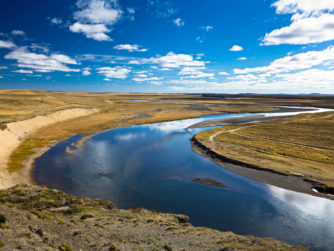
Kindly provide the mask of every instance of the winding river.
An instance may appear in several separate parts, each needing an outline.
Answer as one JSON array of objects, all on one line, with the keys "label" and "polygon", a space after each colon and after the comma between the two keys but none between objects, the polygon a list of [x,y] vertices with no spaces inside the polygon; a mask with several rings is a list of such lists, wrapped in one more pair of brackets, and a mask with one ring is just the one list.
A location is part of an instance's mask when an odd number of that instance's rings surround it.
[{"label": "winding river", "polygon": [[[313,250],[331,250],[334,246],[334,201],[287,190],[246,178],[222,168],[210,160],[196,154],[192,150],[190,140],[193,135],[208,128],[194,129],[187,129],[190,125],[206,120],[242,116],[257,115],[255,114],[231,114],[225,115],[204,116],[200,118],[169,122],[133,126],[107,131],[90,138],[82,148],[75,149],[73,154],[66,153],[65,149],[82,137],[78,135],[57,145],[35,161],[34,178],[38,184],[59,189],[74,195],[86,197],[109,199],[124,209],[141,207],[168,213],[180,213],[189,215],[194,225],[204,226],[245,235],[254,235],[260,237],[273,237],[291,244],[301,245]],[[192,182],[196,178],[212,179],[224,184],[226,188],[213,187]],[[271,112],[268,116],[276,115]]]}]

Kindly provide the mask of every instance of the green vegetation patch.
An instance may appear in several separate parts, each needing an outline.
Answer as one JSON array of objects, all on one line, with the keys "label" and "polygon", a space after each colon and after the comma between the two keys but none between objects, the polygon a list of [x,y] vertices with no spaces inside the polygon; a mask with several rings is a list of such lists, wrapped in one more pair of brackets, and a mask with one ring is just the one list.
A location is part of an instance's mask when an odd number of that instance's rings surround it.
[{"label": "green vegetation patch", "polygon": [[48,144],[49,144],[50,141],[45,139],[34,138],[31,138],[24,140],[19,146],[11,155],[9,159],[8,167],[8,171],[11,173],[19,171],[23,166],[23,162],[28,159],[29,156],[34,154],[35,153],[35,149],[43,147]]}]

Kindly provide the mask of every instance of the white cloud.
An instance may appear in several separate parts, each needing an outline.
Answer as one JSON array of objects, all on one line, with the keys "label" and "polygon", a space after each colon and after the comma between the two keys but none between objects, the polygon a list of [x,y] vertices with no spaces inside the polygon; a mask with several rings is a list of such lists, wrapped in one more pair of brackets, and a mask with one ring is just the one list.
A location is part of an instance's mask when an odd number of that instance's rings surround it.
[{"label": "white cloud", "polygon": [[121,17],[123,12],[118,8],[118,4],[116,0],[79,0],[76,5],[82,10],[74,12],[74,18],[80,22],[88,23],[93,24],[100,24],[113,25],[118,22]]},{"label": "white cloud", "polygon": [[33,74],[33,71],[29,70],[20,69],[18,70],[12,71],[16,73],[29,74]]},{"label": "white cloud", "polygon": [[9,68],[5,66],[0,66],[0,70],[7,69]]},{"label": "white cloud", "polygon": [[28,47],[34,51],[41,51],[45,53],[48,53],[50,51],[48,47],[49,46],[44,46],[34,43],[29,46]]},{"label": "white cloud", "polygon": [[149,59],[150,62],[156,63],[160,64],[163,68],[170,68],[189,67],[201,67],[205,66],[205,62],[203,61],[198,60],[194,60],[193,56],[185,54],[176,54],[172,52],[169,52],[166,56],[162,56],[154,58]]},{"label": "white cloud", "polygon": [[251,68],[239,69],[234,69],[235,74],[261,73],[277,74],[277,73],[294,71],[297,70],[308,69],[314,66],[321,65],[326,62],[334,62],[334,46],[331,46],[326,49],[321,51],[311,51],[281,58],[274,61],[268,66]]},{"label": "white cloud", "polygon": [[206,54],[202,53],[198,53],[197,55],[196,53],[196,59],[200,59]]},{"label": "white cloud", "polygon": [[330,0],[317,0],[319,1],[311,0],[279,0],[272,4],[276,9],[277,13],[282,14],[294,13],[298,12],[309,13],[326,10],[333,11],[334,9],[334,1]]},{"label": "white cloud", "polygon": [[144,48],[142,48],[140,49],[141,46],[136,44],[120,44],[113,47],[118,50],[126,50],[130,52],[135,52],[133,51],[140,52],[145,52],[148,50]]},{"label": "white cloud", "polygon": [[205,73],[199,70],[203,68],[189,67],[184,67],[178,74],[178,75],[182,75],[188,78],[201,78],[214,77],[215,74],[213,73]]},{"label": "white cloud", "polygon": [[243,61],[247,60],[247,57],[239,57],[238,60]]},{"label": "white cloud", "polygon": [[266,34],[262,41],[262,45],[296,44],[303,44],[316,43],[333,40],[334,38],[334,1],[330,0],[321,0],[317,1],[311,0],[278,0],[272,5],[275,7],[278,14],[293,14],[291,18],[291,25],[277,29],[276,29]]},{"label": "white cloud", "polygon": [[0,40],[0,48],[6,48],[8,49],[16,47],[16,46],[13,42]]},{"label": "white cloud", "polygon": [[221,83],[212,81],[200,80],[174,80],[170,81],[170,84],[175,84],[169,88],[174,91],[209,92],[219,92],[238,93],[243,92],[266,93],[287,93],[291,94],[296,93],[310,93],[317,92],[325,94],[332,93],[334,92],[334,70],[308,69],[310,70],[301,71],[297,73],[290,74],[286,73],[277,75],[275,78],[267,79],[260,75],[248,74],[229,78],[230,81]]},{"label": "white cloud", "polygon": [[77,0],[77,6],[81,10],[74,12],[74,19],[78,21],[70,26],[70,31],[77,33],[84,33],[88,39],[89,38],[99,41],[111,41],[112,39],[106,33],[112,32],[110,31],[112,30],[108,27],[113,25],[119,21],[123,13],[122,10],[119,9],[117,0]]},{"label": "white cloud", "polygon": [[239,51],[243,51],[243,47],[242,47],[238,45],[234,45],[228,50],[236,52]]},{"label": "white cloud", "polygon": [[91,71],[91,69],[87,67],[88,68],[84,68],[82,72],[82,75],[85,76],[91,75],[90,69]]},{"label": "white cloud", "polygon": [[141,71],[133,72],[136,74],[145,74],[149,72],[146,70]]},{"label": "white cloud", "polygon": [[177,18],[173,20],[173,22],[176,26],[180,27],[184,26],[184,22],[181,18]]},{"label": "white cloud", "polygon": [[60,18],[55,17],[53,18],[49,18],[49,19],[52,24],[59,25],[63,23],[63,20]]},{"label": "white cloud", "polygon": [[213,29],[213,27],[211,26],[202,26],[202,30],[203,29],[207,31],[209,31]]},{"label": "white cloud", "polygon": [[231,75],[229,73],[225,72],[219,72],[218,75],[225,76]]},{"label": "white cloud", "polygon": [[0,79],[4,77],[2,76],[0,76]]},{"label": "white cloud", "polygon": [[69,72],[76,72],[81,71],[78,69],[73,69],[68,67],[67,64],[75,65],[79,64],[77,62],[66,55],[60,54],[53,54],[49,55],[33,53],[28,51],[26,47],[20,47],[15,49],[5,56],[6,59],[16,60],[18,67],[23,68],[27,68],[32,69],[38,72],[52,72],[56,71]]},{"label": "white cloud", "polygon": [[219,84],[216,82],[212,82],[205,80],[172,80],[169,82],[173,84],[188,85],[208,85],[210,83]]},{"label": "white cloud", "polygon": [[138,74],[138,77],[143,78],[149,77],[147,75],[142,73],[143,74]]},{"label": "white cloud", "polygon": [[21,30],[13,30],[11,33],[14,35],[25,35],[25,32]]},{"label": "white cloud", "polygon": [[128,74],[132,71],[130,69],[126,67],[121,67],[118,66],[114,67],[102,67],[98,68],[98,73],[103,75],[106,77],[105,80],[110,81],[111,78],[123,79],[127,78]]},{"label": "white cloud", "polygon": [[107,33],[111,31],[103,24],[84,24],[77,22],[70,26],[70,30],[73,32],[78,33],[84,33],[88,39],[89,38],[99,41],[109,41],[113,40],[107,35],[104,33]]},{"label": "white cloud", "polygon": [[334,15],[330,14],[324,14],[318,17],[313,17],[298,19],[292,22],[293,23],[289,26],[274,30],[271,32],[266,34],[263,40],[262,45],[268,45],[291,44],[303,44],[316,43],[333,40],[334,38]]},{"label": "white cloud", "polygon": [[165,82],[159,81],[151,81],[148,83],[159,86],[163,84]]},{"label": "white cloud", "polygon": [[131,60],[127,63],[130,64],[135,65],[139,65],[143,63],[142,62],[138,60]]},{"label": "white cloud", "polygon": [[163,79],[162,77],[146,77],[142,78],[140,77],[136,77],[132,79],[133,81],[140,82],[156,81]]}]

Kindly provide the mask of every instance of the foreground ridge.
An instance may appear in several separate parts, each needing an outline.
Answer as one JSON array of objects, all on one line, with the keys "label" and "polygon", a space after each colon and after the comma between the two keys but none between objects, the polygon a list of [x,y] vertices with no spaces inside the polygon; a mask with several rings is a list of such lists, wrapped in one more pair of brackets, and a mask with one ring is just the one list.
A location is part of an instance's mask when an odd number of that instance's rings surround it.
[{"label": "foreground ridge", "polygon": [[34,186],[18,185],[8,189],[0,191],[0,220],[1,224],[0,233],[0,244],[2,250],[137,250],[307,250],[301,247],[294,247],[271,238],[260,238],[236,235],[231,232],[224,232],[202,227],[195,227],[190,224],[188,216],[173,214],[165,214],[143,209],[123,210],[119,209],[111,202],[99,199],[95,200],[84,198],[78,198],[57,190]]}]

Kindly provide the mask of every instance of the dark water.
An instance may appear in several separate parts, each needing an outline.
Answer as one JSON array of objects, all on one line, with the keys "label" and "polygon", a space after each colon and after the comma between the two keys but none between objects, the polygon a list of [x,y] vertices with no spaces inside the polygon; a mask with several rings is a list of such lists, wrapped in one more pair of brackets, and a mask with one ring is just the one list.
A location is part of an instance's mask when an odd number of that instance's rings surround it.
[{"label": "dark water", "polygon": [[[58,145],[36,160],[36,167],[34,175],[37,183],[60,189],[77,196],[109,199],[124,209],[142,207],[164,212],[189,214],[194,225],[205,226],[222,230],[226,230],[245,235],[251,234],[260,237],[274,237],[292,244],[301,245],[314,250],[334,250],[334,201],[294,192],[252,180],[233,173],[218,166],[208,159],[195,154],[191,149],[190,139],[199,129],[185,129],[190,125],[206,119],[224,117],[230,117],[236,115],[221,115],[195,119],[122,128],[102,133],[88,140],[85,146],[75,151],[73,155],[66,154],[65,148],[81,137],[76,136]],[[196,178],[206,178],[213,179],[226,185],[225,189],[206,186],[191,182]]]}]

